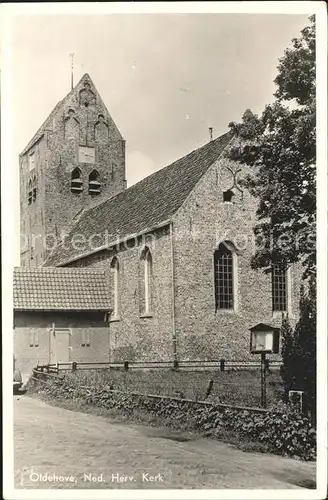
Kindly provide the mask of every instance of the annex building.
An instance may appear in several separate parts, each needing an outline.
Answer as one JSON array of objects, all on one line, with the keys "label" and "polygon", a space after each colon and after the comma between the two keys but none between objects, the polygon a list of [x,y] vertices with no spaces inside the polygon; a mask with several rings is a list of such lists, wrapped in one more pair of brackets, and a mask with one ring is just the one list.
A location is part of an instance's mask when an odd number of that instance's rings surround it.
[{"label": "annex building", "polygon": [[[243,186],[242,179],[248,173],[246,168],[227,159],[224,154],[235,139],[231,133],[224,134],[128,188],[125,175],[125,142],[90,78],[87,74],[55,108],[20,155],[20,207],[23,244],[21,251],[21,268],[15,270],[15,350],[27,359],[33,351],[33,358],[74,360],[105,359],[113,361],[164,360],[249,359],[249,329],[260,322],[280,327],[282,314],[288,313],[292,323],[297,318],[300,282],[300,274],[296,266],[285,270],[277,267],[268,274],[252,269],[250,263],[254,251],[253,228],[256,223],[257,202]],[[55,350],[51,337],[57,328],[67,329],[65,341],[57,333],[59,347]],[[30,347],[29,330],[39,329],[39,346]],[[43,300],[32,299],[39,293]]]}]

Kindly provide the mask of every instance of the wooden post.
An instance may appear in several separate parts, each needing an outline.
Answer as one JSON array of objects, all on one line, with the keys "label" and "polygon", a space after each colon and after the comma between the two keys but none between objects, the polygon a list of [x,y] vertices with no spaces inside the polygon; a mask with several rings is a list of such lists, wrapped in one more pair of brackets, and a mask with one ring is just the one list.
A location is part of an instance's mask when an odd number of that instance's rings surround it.
[{"label": "wooden post", "polygon": [[124,369],[127,371],[129,368],[129,363],[130,362],[126,361],[124,363]]},{"label": "wooden post", "polygon": [[207,397],[211,394],[214,382],[211,378],[209,381],[208,387],[206,393],[205,399],[207,399]]},{"label": "wooden post", "polygon": [[269,359],[265,359],[265,368],[266,372],[270,372],[269,371],[270,360]]},{"label": "wooden post", "polygon": [[266,360],[266,356],[265,352],[261,354],[261,407],[266,408]]},{"label": "wooden post", "polygon": [[179,369],[178,368],[178,360],[176,359],[174,359],[174,365],[173,363],[174,369],[175,370]]},{"label": "wooden post", "polygon": [[220,371],[225,371],[225,361],[226,360],[222,359],[220,361]]},{"label": "wooden post", "polygon": [[77,362],[73,361],[75,362],[72,362],[72,371],[76,371],[77,367]]}]

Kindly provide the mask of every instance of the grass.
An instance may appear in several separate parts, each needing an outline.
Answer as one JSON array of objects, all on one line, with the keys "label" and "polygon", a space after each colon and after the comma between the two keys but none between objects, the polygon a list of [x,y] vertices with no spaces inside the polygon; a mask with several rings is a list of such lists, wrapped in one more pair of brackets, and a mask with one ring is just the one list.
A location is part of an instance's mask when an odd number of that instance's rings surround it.
[{"label": "grass", "polygon": [[[68,378],[73,378],[83,385],[112,385],[114,389],[126,392],[139,392],[145,394],[154,394],[168,396],[179,396],[187,399],[200,400],[205,399],[210,380],[214,381],[212,391],[207,400],[213,402],[218,402],[246,406],[260,406],[261,391],[260,376],[259,370],[233,370],[222,372],[218,370],[186,371],[175,371],[166,369],[145,371],[141,370],[122,371],[105,369],[103,370],[85,370],[67,374]],[[281,399],[282,391],[282,384],[279,371],[275,370],[267,374],[267,400],[269,407]]]}]

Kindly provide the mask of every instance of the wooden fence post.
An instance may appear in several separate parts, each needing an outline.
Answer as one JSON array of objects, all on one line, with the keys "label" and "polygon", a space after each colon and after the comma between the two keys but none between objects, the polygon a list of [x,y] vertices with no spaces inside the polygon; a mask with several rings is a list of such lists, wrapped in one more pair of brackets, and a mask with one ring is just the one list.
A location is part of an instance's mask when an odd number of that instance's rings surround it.
[{"label": "wooden fence post", "polygon": [[128,361],[124,361],[124,369],[127,371],[129,368],[129,362]]},{"label": "wooden fence post", "polygon": [[73,361],[75,362],[72,362],[72,371],[76,371],[77,367],[77,362]]},{"label": "wooden fence post", "polygon": [[214,382],[211,378],[209,381],[209,382],[206,393],[205,398],[206,400],[207,398],[210,394],[211,394]]},{"label": "wooden fence post", "polygon": [[220,361],[220,371],[223,371],[221,372],[225,371],[225,361],[226,360],[222,359]]}]

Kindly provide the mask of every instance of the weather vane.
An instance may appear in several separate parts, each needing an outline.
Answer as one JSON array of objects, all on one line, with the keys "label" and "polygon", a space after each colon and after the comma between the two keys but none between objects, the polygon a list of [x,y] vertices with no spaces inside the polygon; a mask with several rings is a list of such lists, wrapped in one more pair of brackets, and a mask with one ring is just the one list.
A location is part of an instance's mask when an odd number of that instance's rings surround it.
[{"label": "weather vane", "polygon": [[73,88],[73,79],[74,63],[74,53],[70,53],[69,56],[71,60],[71,91]]}]

